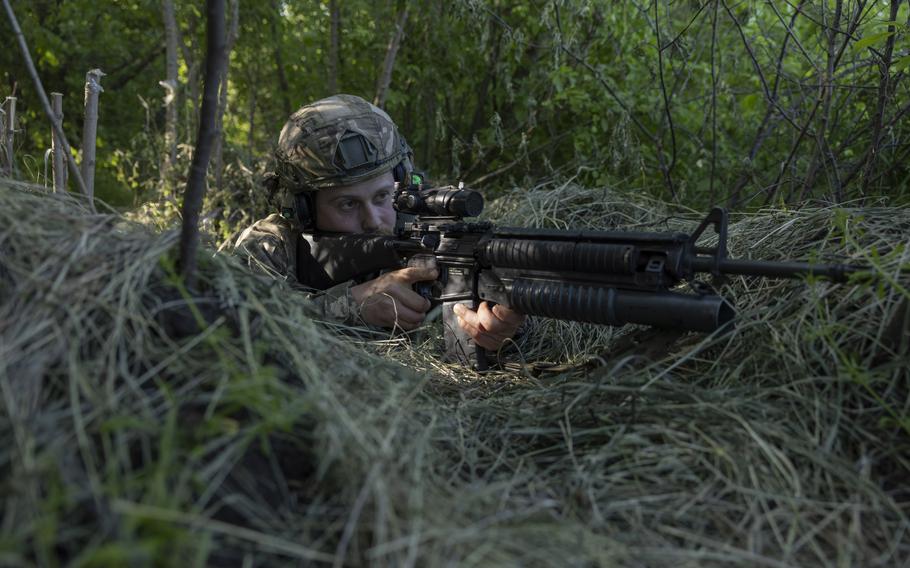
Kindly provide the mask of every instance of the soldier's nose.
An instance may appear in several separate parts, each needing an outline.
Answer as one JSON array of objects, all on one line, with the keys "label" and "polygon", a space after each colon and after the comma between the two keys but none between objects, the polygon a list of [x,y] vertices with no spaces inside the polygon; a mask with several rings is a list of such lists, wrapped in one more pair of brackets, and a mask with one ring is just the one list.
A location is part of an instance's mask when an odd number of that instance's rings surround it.
[{"label": "soldier's nose", "polygon": [[373,232],[378,231],[381,225],[381,219],[378,210],[371,206],[366,208],[365,212],[361,220],[361,227],[363,232]]}]

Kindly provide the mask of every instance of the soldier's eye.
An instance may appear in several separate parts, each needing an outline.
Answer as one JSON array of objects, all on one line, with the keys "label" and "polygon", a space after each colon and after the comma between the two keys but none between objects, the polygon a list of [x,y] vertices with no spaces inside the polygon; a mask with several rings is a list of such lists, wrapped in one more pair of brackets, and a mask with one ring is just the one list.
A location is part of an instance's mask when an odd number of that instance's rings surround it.
[{"label": "soldier's eye", "polygon": [[351,211],[357,206],[356,201],[352,200],[345,200],[338,202],[337,207],[342,211]]},{"label": "soldier's eye", "polygon": [[384,191],[377,192],[374,197],[374,202],[379,203],[384,203],[391,198],[391,192],[386,190],[382,190]]}]

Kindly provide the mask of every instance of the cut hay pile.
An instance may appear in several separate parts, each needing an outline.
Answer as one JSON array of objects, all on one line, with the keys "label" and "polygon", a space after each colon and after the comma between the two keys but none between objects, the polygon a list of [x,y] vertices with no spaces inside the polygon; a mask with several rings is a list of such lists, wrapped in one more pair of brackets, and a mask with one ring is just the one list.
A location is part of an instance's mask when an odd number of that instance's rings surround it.
[{"label": "cut hay pile", "polygon": [[[0,484],[0,564],[147,565],[454,565],[705,566],[899,565],[910,560],[910,406],[906,306],[910,281],[897,268],[908,265],[909,209],[775,211],[740,219],[731,229],[731,255],[771,259],[839,256],[874,265],[882,286],[731,280],[726,292],[735,295],[740,311],[737,330],[723,337],[688,334],[647,360],[648,332],[541,323],[521,347],[524,360],[569,363],[560,374],[530,367],[480,376],[437,362],[430,342],[409,344],[401,338],[357,342],[309,319],[306,301],[280,284],[250,275],[231,258],[207,254],[203,269],[208,310],[222,315],[201,333],[175,339],[162,326],[184,301],[172,271],[176,234],[158,233],[114,215],[92,215],[77,202],[2,181],[0,188]],[[665,207],[610,192],[563,185],[514,193],[493,206],[490,213],[514,224],[691,229],[697,216],[673,217]]]}]

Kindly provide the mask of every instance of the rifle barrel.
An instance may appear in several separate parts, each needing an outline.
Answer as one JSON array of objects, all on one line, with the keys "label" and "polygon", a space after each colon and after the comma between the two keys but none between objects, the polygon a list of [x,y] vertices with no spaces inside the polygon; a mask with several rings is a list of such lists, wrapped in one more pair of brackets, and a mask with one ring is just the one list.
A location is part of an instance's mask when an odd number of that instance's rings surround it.
[{"label": "rifle barrel", "polygon": [[[811,275],[824,277],[836,282],[846,282],[851,274],[860,271],[862,267],[840,264],[827,265],[798,262],[781,262],[746,260],[722,259],[719,264],[719,273],[724,274],[734,274],[767,277],[772,278],[794,278]],[[715,272],[715,261],[711,258],[699,257],[694,260],[693,267],[697,272]]]}]

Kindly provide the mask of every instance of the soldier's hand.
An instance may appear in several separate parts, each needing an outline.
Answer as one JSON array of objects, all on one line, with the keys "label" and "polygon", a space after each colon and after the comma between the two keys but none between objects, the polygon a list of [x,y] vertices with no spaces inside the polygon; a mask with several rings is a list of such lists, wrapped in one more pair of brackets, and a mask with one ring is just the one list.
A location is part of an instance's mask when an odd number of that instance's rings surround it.
[{"label": "soldier's hand", "polygon": [[475,311],[462,304],[455,305],[453,310],[461,327],[475,342],[479,346],[489,350],[498,350],[507,340],[511,339],[526,319],[525,315],[499,304],[491,306],[484,300]]},{"label": "soldier's hand", "polygon": [[387,273],[377,278],[351,288],[352,297],[360,306],[362,319],[368,324],[381,327],[392,328],[397,326],[405,330],[412,330],[418,327],[423,321],[427,311],[430,307],[430,302],[412,289],[412,285],[417,282],[435,280],[438,276],[438,269],[425,267],[410,267]]}]

